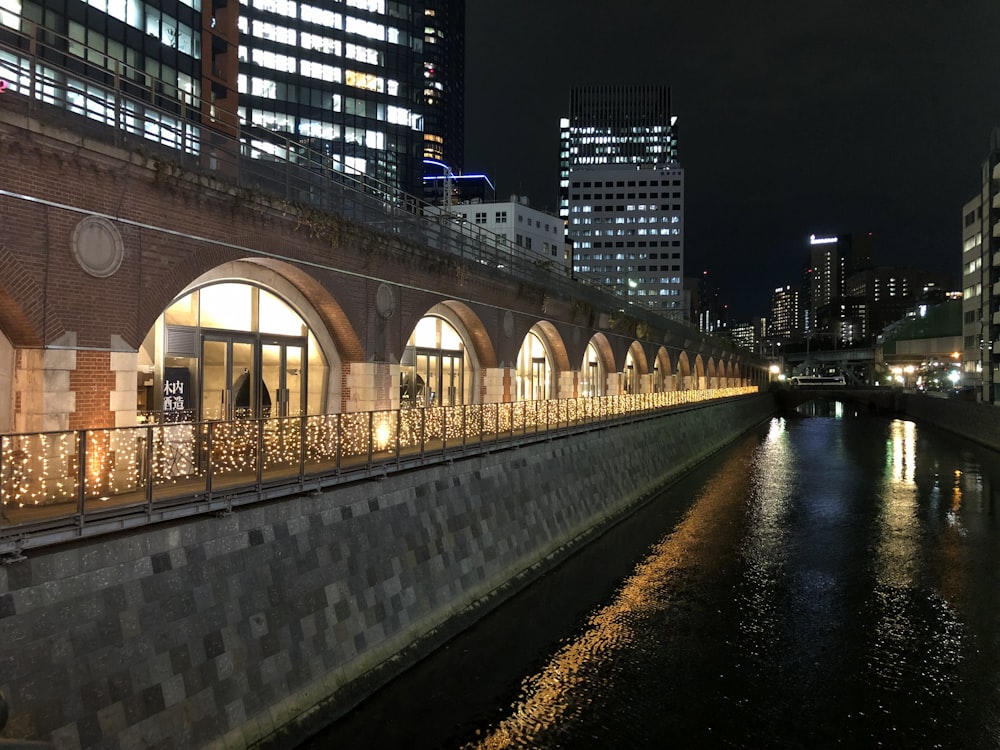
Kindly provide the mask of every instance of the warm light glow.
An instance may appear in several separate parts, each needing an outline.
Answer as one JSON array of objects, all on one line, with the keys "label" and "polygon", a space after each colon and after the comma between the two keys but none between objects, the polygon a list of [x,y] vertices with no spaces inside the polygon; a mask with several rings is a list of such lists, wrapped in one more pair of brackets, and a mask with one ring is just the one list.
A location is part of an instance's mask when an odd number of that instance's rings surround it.
[{"label": "warm light glow", "polygon": [[[314,416],[148,425],[87,431],[0,436],[3,506],[9,525],[21,524],[17,508],[50,508],[44,518],[70,517],[76,514],[82,490],[84,503],[143,503],[150,484],[155,497],[164,492],[197,495],[211,476],[215,490],[254,487],[258,477],[281,470],[279,477],[295,476],[301,467],[309,471],[323,471],[339,466],[361,465],[399,453],[432,452],[448,447],[494,441],[509,436],[538,433],[578,423],[593,423],[685,404],[756,393],[756,386],[699,390],[670,391],[589,398],[530,400],[498,403],[402,409],[398,411],[358,412]],[[84,460],[84,488],[79,488],[79,460]]]},{"label": "warm light glow", "polygon": [[374,445],[376,450],[383,451],[389,447],[392,430],[387,419],[380,419],[377,423],[375,427]]}]

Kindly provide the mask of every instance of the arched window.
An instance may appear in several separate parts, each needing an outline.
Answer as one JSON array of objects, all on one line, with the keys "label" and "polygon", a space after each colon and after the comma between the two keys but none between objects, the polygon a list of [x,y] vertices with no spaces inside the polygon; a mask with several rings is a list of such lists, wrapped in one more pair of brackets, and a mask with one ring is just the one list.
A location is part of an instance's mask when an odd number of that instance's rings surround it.
[{"label": "arched window", "polygon": [[533,331],[529,331],[524,340],[518,355],[515,390],[515,400],[537,400],[552,398],[552,388],[551,357],[542,339]]},{"label": "arched window", "polygon": [[638,379],[639,374],[631,351],[629,351],[626,356],[624,372],[623,373],[623,392],[627,394],[635,394],[639,392]]},{"label": "arched window", "polygon": [[447,320],[430,314],[419,321],[409,339],[401,361],[400,388],[400,402],[402,406],[452,406],[472,402],[472,367],[467,348],[459,332]]},{"label": "arched window", "polygon": [[583,397],[594,397],[603,396],[605,392],[605,374],[603,365],[597,350],[592,342],[587,346],[581,366],[579,384],[579,395]]},{"label": "arched window", "polygon": [[181,296],[164,311],[142,345],[137,408],[140,414],[157,413],[163,421],[294,416],[323,413],[328,373],[327,362],[315,338],[300,314],[278,295],[251,283],[225,282],[200,287]]},{"label": "arched window", "polygon": [[661,347],[653,361],[652,384],[651,383],[652,392],[656,393],[675,390],[676,385],[668,354],[665,349]]}]

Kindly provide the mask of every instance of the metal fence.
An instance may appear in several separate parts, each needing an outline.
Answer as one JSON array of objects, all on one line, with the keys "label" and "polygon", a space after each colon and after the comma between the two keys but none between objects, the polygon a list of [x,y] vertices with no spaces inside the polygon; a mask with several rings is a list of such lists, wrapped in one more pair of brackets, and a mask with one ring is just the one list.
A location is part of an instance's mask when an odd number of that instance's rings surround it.
[{"label": "metal fence", "polygon": [[237,505],[288,495],[476,453],[487,452],[522,442],[653,416],[679,406],[754,393],[756,386],[604,397],[496,403],[244,420],[146,424],[124,427],[0,436],[0,554],[15,555],[24,549],[200,513],[226,511]]}]

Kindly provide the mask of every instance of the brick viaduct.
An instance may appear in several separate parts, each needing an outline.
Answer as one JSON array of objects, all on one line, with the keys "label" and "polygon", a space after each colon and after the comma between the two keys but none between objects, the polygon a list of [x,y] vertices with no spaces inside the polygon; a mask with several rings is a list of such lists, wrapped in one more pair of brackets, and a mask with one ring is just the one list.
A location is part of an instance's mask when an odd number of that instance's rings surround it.
[{"label": "brick viaduct", "polygon": [[0,115],[0,340],[0,431],[26,432],[128,425],[135,421],[137,349],[161,312],[186,288],[209,279],[244,279],[287,293],[338,361],[331,370],[329,408],[347,411],[398,407],[398,359],[418,320],[432,310],[466,330],[479,367],[473,398],[486,402],[512,400],[512,380],[518,351],[528,330],[542,331],[554,353],[558,397],[575,397],[579,363],[591,341],[603,359],[607,395],[618,393],[627,352],[639,369],[639,391],[651,389],[654,365],[667,376],[665,389],[701,388],[760,383],[766,375],[749,353],[671,321],[620,309],[621,301],[582,285],[553,284],[549,272],[539,268],[536,278],[521,278],[382,232],[182,169],[144,144],[109,145],[97,126],[56,114],[42,120],[5,108]]}]

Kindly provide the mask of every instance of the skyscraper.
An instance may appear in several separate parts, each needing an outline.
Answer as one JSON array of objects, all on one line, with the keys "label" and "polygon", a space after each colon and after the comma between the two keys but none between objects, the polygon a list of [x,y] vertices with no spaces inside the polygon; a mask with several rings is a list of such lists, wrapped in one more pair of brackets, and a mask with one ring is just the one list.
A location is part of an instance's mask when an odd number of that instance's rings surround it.
[{"label": "skyscraper", "polygon": [[811,235],[809,239],[810,252],[809,291],[809,308],[805,312],[805,334],[810,335],[828,336],[832,339],[843,339],[841,315],[847,279],[856,272],[873,267],[873,240],[869,233],[823,236]]},{"label": "skyscraper", "polygon": [[771,319],[769,335],[773,341],[782,340],[786,341],[801,334],[802,330],[802,314],[799,291],[789,285],[785,286],[776,288],[772,294],[771,309]]},{"label": "skyscraper", "polygon": [[647,166],[677,164],[676,117],[672,116],[670,90],[668,86],[621,85],[612,86],[576,87],[570,91],[569,115],[561,121],[560,178],[561,212],[565,219],[568,212],[569,174],[583,167],[623,164]]},{"label": "skyscraper", "polygon": [[285,134],[294,147],[308,147],[329,157],[331,169],[365,176],[415,195],[421,193],[424,157],[443,160],[460,170],[463,150],[464,0],[147,0],[13,0],[22,14],[2,13],[0,24],[27,32],[82,61],[78,66],[89,112],[115,108],[115,101],[99,102],[104,93],[86,86],[86,78],[104,83],[114,74],[131,77],[169,98],[184,100],[194,106],[180,117],[203,128],[196,141],[178,143],[179,147],[210,143],[212,133],[241,137],[253,154],[283,156],[254,133],[254,127]]},{"label": "skyscraper", "polygon": [[561,122],[561,214],[567,223],[567,236],[574,246],[573,269],[577,279],[604,286],[631,301],[679,319],[687,317],[683,286],[683,215],[684,173],[677,161],[676,118],[671,114],[669,86],[635,86],[581,87],[570,92],[570,115]]}]

